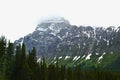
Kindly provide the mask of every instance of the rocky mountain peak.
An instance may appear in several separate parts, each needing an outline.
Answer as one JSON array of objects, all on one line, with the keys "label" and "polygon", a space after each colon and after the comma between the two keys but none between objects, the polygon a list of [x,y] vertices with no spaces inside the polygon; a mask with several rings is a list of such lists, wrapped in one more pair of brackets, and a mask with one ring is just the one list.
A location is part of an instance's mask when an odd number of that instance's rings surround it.
[{"label": "rocky mountain peak", "polygon": [[69,23],[68,20],[67,21],[64,17],[58,16],[49,16],[51,17],[46,17],[48,18],[41,19],[41,23],[60,23],[64,22]]},{"label": "rocky mountain peak", "polygon": [[65,19],[62,17],[49,17],[45,19],[40,20],[42,21],[37,25],[36,31],[39,31],[44,32],[49,30],[52,31],[57,31],[58,32],[62,29],[69,28],[70,26],[70,25],[69,21]]},{"label": "rocky mountain peak", "polygon": [[37,26],[37,27],[34,32],[30,34],[25,36],[25,37],[15,41],[15,45],[23,43],[27,46],[27,51],[33,49],[31,48],[35,47],[37,51],[37,56],[39,57],[43,55],[48,57],[55,56],[82,56],[90,54],[94,54],[99,53],[100,55],[104,53],[105,51],[106,53],[113,52],[118,53],[120,49],[119,45],[120,43],[120,27],[116,28],[113,26],[111,26],[107,28],[100,27],[96,28],[94,28],[90,26],[81,26],[79,27],[70,25],[69,21],[65,19],[62,17],[49,17],[51,18],[43,19]]}]

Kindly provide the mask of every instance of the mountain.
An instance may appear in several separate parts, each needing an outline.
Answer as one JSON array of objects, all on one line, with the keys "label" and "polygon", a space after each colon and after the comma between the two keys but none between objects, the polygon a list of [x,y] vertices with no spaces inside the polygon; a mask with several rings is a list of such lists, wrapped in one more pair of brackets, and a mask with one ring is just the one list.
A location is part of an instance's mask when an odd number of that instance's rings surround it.
[{"label": "mountain", "polygon": [[62,42],[62,37],[60,36],[63,36],[65,32],[65,30],[69,30],[71,26],[69,22],[63,18],[61,17],[51,17],[53,18],[46,19],[40,22],[40,24],[38,24],[34,32],[33,33],[28,35],[23,38],[19,38],[21,39],[15,41],[15,45],[16,45],[20,44],[24,42],[27,47],[27,50],[30,50],[34,47],[36,47],[37,51],[38,55],[37,53],[38,56],[41,55],[39,56],[43,55],[45,56],[50,54],[53,53],[53,52],[60,42]]},{"label": "mountain", "polygon": [[[32,49],[32,47],[35,47],[37,51],[37,56],[38,58],[42,56],[47,57],[47,58],[52,60],[53,62],[57,56],[60,60],[61,59],[67,60],[68,58],[73,61],[83,61],[82,59],[86,60],[95,59],[92,61],[98,61],[96,62],[100,63],[100,60],[104,58],[102,57],[105,55],[117,54],[120,53],[120,27],[117,28],[113,26],[107,27],[109,28],[99,27],[83,26],[79,26],[71,25],[68,20],[67,20],[62,17],[53,17],[51,18],[45,19],[38,24],[34,32],[23,37],[18,40],[17,40],[13,43],[16,45],[23,43],[26,45],[27,51]],[[112,56],[116,57],[114,55]]]}]

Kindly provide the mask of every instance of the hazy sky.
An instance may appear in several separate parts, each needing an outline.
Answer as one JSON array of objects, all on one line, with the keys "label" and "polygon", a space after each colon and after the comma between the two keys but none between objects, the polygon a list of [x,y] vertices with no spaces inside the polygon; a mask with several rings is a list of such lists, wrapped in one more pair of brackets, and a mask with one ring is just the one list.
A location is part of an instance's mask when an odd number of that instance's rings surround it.
[{"label": "hazy sky", "polygon": [[4,35],[9,39],[13,41],[16,39],[21,38],[19,37],[24,36],[29,33],[33,31],[36,27],[39,22],[41,17],[43,17],[51,15],[59,15],[64,17],[69,20],[71,24],[81,25],[100,26],[116,26],[116,27],[120,25],[120,0],[0,0],[0,35]]}]

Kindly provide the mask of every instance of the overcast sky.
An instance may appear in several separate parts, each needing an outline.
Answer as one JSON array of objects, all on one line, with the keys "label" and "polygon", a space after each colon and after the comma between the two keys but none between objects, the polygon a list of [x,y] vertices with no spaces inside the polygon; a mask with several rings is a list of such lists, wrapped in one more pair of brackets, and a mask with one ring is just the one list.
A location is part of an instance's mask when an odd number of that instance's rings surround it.
[{"label": "overcast sky", "polygon": [[0,0],[0,35],[4,35],[9,39],[12,41],[13,41],[34,31],[42,16],[43,17],[51,15],[59,15],[69,20],[71,24],[81,25],[100,26],[106,26],[104,27],[110,26],[114,26],[118,27],[120,24],[120,4],[119,0]]}]

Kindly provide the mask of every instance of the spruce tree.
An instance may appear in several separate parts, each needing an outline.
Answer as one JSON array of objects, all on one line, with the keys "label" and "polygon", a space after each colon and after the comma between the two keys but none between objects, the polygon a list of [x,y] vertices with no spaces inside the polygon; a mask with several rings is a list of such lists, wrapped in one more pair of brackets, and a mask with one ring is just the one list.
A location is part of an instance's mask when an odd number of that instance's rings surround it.
[{"label": "spruce tree", "polygon": [[30,71],[30,78],[33,80],[39,80],[40,78],[41,77],[37,74],[40,74],[40,68],[37,62],[36,53],[36,51],[34,47],[33,48],[31,51],[29,51],[28,59],[27,60]]},{"label": "spruce tree", "polygon": [[49,64],[48,71],[48,80],[56,80],[57,77],[56,76],[55,66],[56,65],[52,64],[50,66]]},{"label": "spruce tree", "polygon": [[3,59],[3,73],[2,71],[3,75],[2,75],[4,80],[11,80],[11,78],[13,70],[14,66],[13,68],[13,64],[14,60],[13,59],[14,55],[13,57],[14,52],[13,49],[14,51],[13,44],[14,43],[10,43],[10,40],[8,44],[7,43],[8,47],[6,48],[6,52]]},{"label": "spruce tree", "polygon": [[6,40],[4,36],[0,37],[0,74],[2,70],[1,71],[2,67],[3,59],[6,52]]},{"label": "spruce tree", "polygon": [[46,80],[48,78],[47,73],[47,68],[45,60],[44,56],[40,64],[40,79],[42,80]]},{"label": "spruce tree", "polygon": [[22,80],[30,80],[30,76],[29,71],[30,71],[29,66],[27,62],[26,50],[25,45],[23,42],[22,47],[21,60],[21,70]]},{"label": "spruce tree", "polygon": [[0,79],[3,80],[4,79],[4,75],[3,77],[4,73],[3,73],[5,70],[5,65],[7,64],[5,59],[6,49],[6,40],[4,36],[1,36],[0,39]]},{"label": "spruce tree", "polygon": [[1,37],[0,38],[0,60],[2,60],[2,58],[5,54],[6,50],[6,40],[4,36],[3,36]]},{"label": "spruce tree", "polygon": [[66,66],[65,65],[61,65],[60,72],[59,77],[60,75],[60,80],[65,80],[66,72]]},{"label": "spruce tree", "polygon": [[22,78],[21,73],[21,63],[20,65],[21,61],[21,45],[17,45],[19,46],[16,46],[15,59],[15,67],[12,77],[13,75],[12,79],[15,80],[21,80],[21,76]]},{"label": "spruce tree", "polygon": [[7,54],[6,55],[8,63],[8,67],[7,71],[9,73],[7,75],[10,80],[12,80],[12,76],[14,69],[14,47],[13,43],[12,43],[9,41],[7,49]]},{"label": "spruce tree", "polygon": [[66,76],[66,80],[74,80],[73,77],[73,72],[70,66],[69,68],[68,66]]}]

